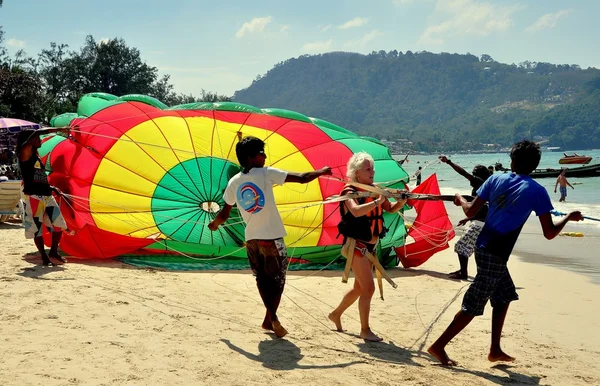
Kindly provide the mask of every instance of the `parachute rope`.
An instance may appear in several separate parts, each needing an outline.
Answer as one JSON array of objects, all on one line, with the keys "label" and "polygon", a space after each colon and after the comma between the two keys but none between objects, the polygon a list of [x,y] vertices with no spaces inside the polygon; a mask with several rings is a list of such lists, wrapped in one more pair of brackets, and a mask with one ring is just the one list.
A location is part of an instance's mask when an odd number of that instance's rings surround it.
[{"label": "parachute rope", "polygon": [[[118,209],[128,209],[128,208],[110,203],[106,203],[96,200],[91,200],[85,197],[71,195],[63,192],[62,195],[73,200],[75,205],[82,206],[82,204],[78,204],[77,200],[90,202],[95,201],[105,205],[114,207]],[[291,246],[296,244],[311,233],[315,231],[322,223],[320,223],[314,226],[307,227],[302,235],[292,242],[287,245]],[[196,224],[207,225],[206,222],[179,219],[175,217],[163,215],[157,215],[170,220]],[[101,212],[106,215],[111,216],[116,220],[129,224],[134,224],[134,221],[129,221],[117,215],[117,213],[105,212],[107,213]],[[236,222],[228,222],[227,224],[223,224],[222,227],[227,227],[244,223],[245,221],[241,220]],[[238,252],[244,248],[243,246],[237,250],[226,255],[217,258],[205,259],[208,260],[215,260],[223,258]],[[191,259],[192,257],[169,246],[164,245],[169,249]],[[73,211],[77,216],[81,216],[72,204],[68,200],[64,200],[73,210]],[[322,221],[326,221],[335,212],[333,212]],[[155,237],[153,238],[149,238],[157,242],[161,240]],[[241,219],[241,217],[234,217],[234,219]],[[288,256],[294,258],[294,254]],[[301,207],[294,210],[303,209]],[[94,214],[99,212],[90,212]],[[198,260],[198,258],[194,258],[194,259]]]}]

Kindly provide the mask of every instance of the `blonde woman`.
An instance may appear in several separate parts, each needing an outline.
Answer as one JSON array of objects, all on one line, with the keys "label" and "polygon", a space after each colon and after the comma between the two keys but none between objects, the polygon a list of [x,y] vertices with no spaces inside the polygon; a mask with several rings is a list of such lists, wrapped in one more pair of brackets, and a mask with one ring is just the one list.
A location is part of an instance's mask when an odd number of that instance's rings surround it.
[{"label": "blonde woman", "polygon": [[[394,213],[401,209],[405,205],[405,200],[392,203],[383,195],[376,198],[365,198],[346,200],[342,206],[343,219],[350,224],[354,238],[346,237],[346,243],[356,241],[352,263],[352,269],[354,273],[355,279],[353,288],[346,293],[337,308],[329,314],[329,318],[335,325],[338,331],[343,331],[341,320],[342,314],[358,299],[358,304],[361,327],[360,337],[367,341],[379,342],[383,340],[372,332],[369,325],[370,304],[375,290],[372,265],[366,255],[368,253],[373,253],[380,238],[384,236],[386,231],[382,218],[383,211]],[[361,152],[353,155],[347,163],[347,177],[351,181],[369,185],[373,185],[375,173],[373,157],[367,153]],[[341,195],[361,190],[349,184],[344,187]]]}]

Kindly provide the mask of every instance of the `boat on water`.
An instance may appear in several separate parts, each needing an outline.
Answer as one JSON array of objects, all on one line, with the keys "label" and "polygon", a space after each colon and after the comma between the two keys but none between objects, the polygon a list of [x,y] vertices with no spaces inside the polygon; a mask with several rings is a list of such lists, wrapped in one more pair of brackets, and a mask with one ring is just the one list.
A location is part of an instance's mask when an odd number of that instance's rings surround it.
[{"label": "boat on water", "polygon": [[561,171],[564,169],[566,170],[565,176],[570,177],[600,177],[600,164],[594,164],[585,166],[569,168],[561,168],[557,169],[553,168],[537,169],[529,175],[533,178],[545,178],[558,177]]},{"label": "boat on water", "polygon": [[560,150],[560,147],[555,146],[553,147],[548,146],[550,147],[541,147],[540,150],[543,151],[551,152],[555,152]]},{"label": "boat on water", "polygon": [[572,154],[574,155],[569,155],[565,153],[563,153],[564,157],[559,160],[559,164],[581,164],[586,165],[590,163],[592,159],[593,158],[589,156],[579,155],[576,153]]}]

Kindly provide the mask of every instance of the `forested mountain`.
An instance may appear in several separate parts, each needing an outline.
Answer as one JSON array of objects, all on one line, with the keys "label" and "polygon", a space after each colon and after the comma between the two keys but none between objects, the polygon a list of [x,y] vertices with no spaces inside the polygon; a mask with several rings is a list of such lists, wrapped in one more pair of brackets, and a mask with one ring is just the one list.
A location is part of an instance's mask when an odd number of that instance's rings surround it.
[{"label": "forested mountain", "polygon": [[396,150],[469,150],[486,148],[485,144],[509,145],[514,141],[523,138],[534,138],[549,146],[560,146],[564,149],[600,148],[600,71],[592,68],[585,70],[576,65],[557,65],[546,63],[524,62],[517,65],[499,63],[486,54],[479,58],[470,54],[437,54],[426,52],[375,51],[368,55],[338,52],[311,56],[306,55],[277,64],[263,76],[258,76],[248,88],[235,92],[233,100],[263,108],[272,107],[285,108],[330,121],[353,131],[394,142]]}]

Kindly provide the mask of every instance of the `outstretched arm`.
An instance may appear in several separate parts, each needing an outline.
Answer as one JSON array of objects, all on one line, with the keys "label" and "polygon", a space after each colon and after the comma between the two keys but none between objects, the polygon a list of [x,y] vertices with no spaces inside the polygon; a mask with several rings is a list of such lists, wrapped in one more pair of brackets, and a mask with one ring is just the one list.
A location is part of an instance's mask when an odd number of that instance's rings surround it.
[{"label": "outstretched arm", "polygon": [[565,217],[555,224],[552,219],[551,214],[549,212],[539,216],[539,220],[542,228],[544,237],[549,240],[555,238],[562,230],[568,221],[582,221],[583,217],[579,211],[575,211],[570,213]]},{"label": "outstretched arm", "polygon": [[454,202],[456,206],[461,206],[466,216],[470,218],[474,217],[485,203],[486,201],[477,196],[475,198],[473,201],[469,202],[461,195],[456,193]]},{"label": "outstretched arm", "polygon": [[355,217],[360,217],[366,215],[377,207],[387,202],[389,205],[389,202],[386,197],[382,196],[372,201],[368,202],[364,204],[359,204],[353,199],[345,201],[345,205],[348,211]]},{"label": "outstretched arm", "polygon": [[567,181],[565,181],[567,185],[573,189],[575,188]]},{"label": "outstretched arm", "polygon": [[228,204],[225,204],[224,206],[214,219],[214,220],[209,223],[208,228],[212,231],[216,231],[221,224],[225,222],[229,218],[231,210],[232,210],[232,206]]},{"label": "outstretched arm", "polygon": [[53,133],[60,132],[66,133],[69,132],[70,128],[70,127],[66,126],[68,127],[50,128],[45,128],[37,130],[36,132],[40,135]]},{"label": "outstretched arm", "polygon": [[474,178],[471,174],[467,172],[460,166],[455,164],[449,159],[445,156],[440,156],[439,158],[442,162],[447,164],[452,167],[455,171],[470,181]]},{"label": "outstretched arm", "polygon": [[288,173],[285,182],[290,182],[306,184],[323,175],[331,175],[331,167],[325,167],[316,171],[301,173]]},{"label": "outstretched arm", "polygon": [[405,205],[407,200],[406,199],[397,201],[398,202],[393,203],[386,199],[382,205],[382,208],[387,212],[391,213],[395,213],[399,211]]}]

